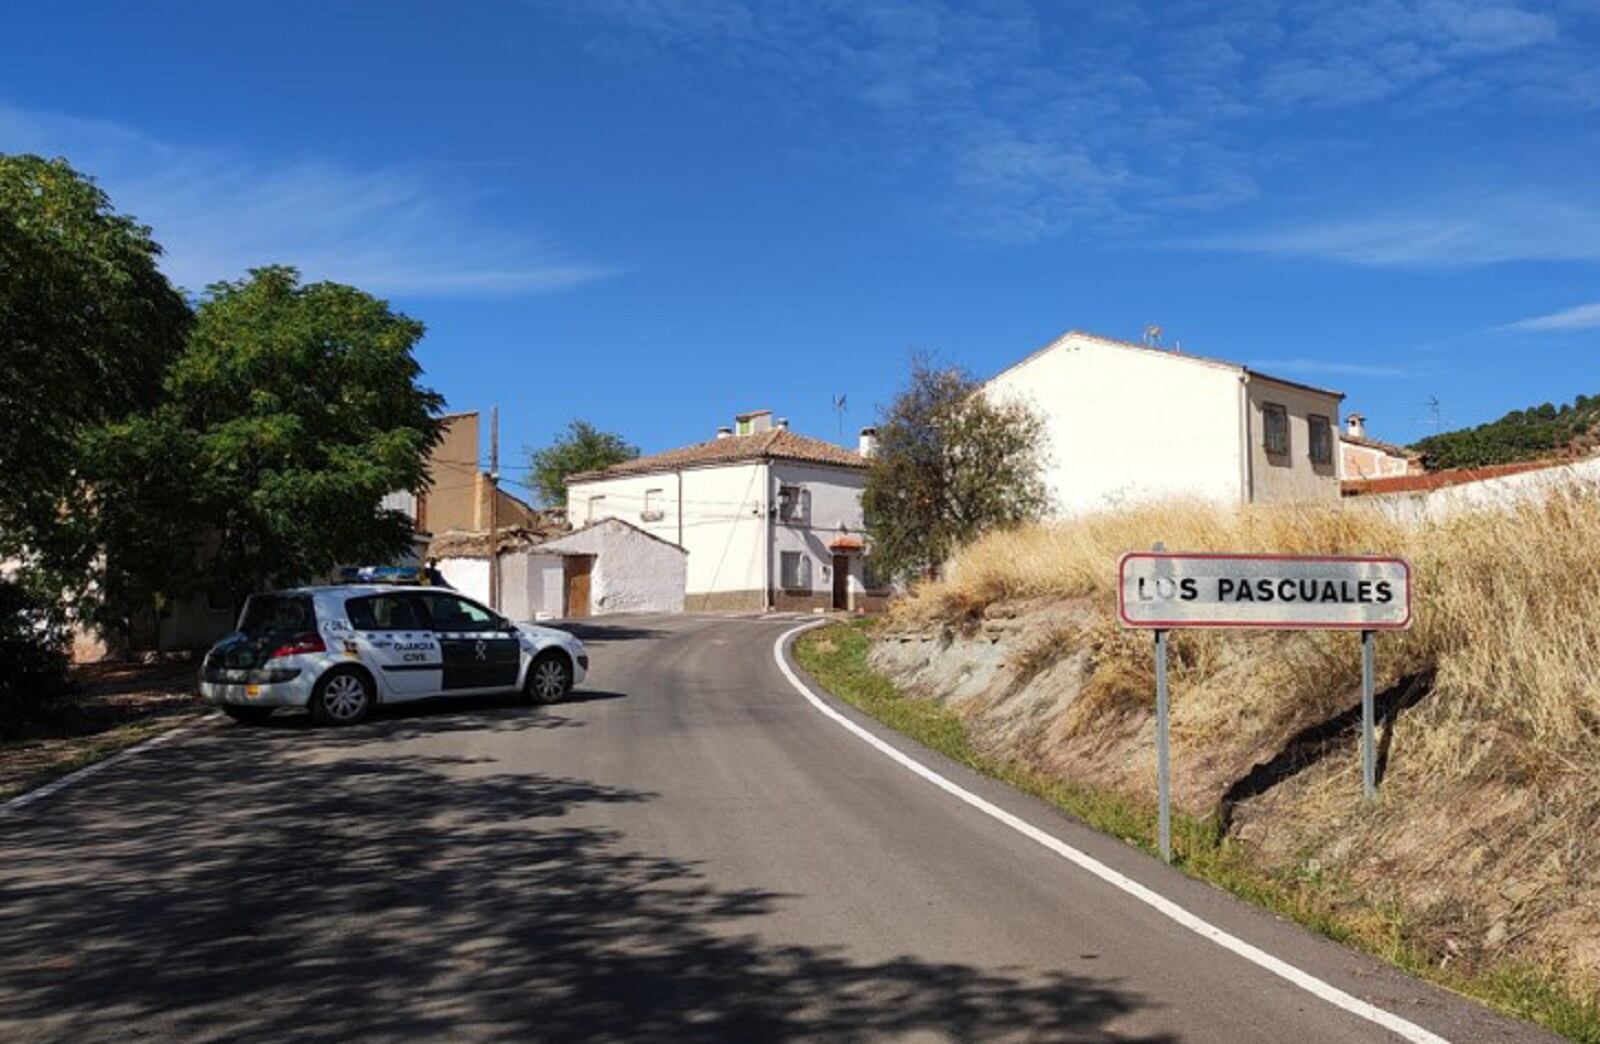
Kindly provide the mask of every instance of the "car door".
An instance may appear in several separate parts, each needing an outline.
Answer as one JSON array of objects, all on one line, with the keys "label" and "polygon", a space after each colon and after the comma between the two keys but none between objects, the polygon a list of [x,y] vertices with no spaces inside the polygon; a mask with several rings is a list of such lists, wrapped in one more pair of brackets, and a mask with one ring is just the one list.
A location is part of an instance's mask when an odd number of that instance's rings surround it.
[{"label": "car door", "polygon": [[516,631],[507,629],[498,614],[468,599],[440,592],[421,592],[416,596],[425,601],[443,660],[441,688],[446,694],[516,689],[521,655],[519,636]]},{"label": "car door", "polygon": [[356,646],[356,653],[381,679],[388,693],[397,699],[419,698],[437,694],[441,689],[443,665],[441,648],[422,605],[411,592],[395,591],[352,598],[345,605],[352,631],[348,640]]}]

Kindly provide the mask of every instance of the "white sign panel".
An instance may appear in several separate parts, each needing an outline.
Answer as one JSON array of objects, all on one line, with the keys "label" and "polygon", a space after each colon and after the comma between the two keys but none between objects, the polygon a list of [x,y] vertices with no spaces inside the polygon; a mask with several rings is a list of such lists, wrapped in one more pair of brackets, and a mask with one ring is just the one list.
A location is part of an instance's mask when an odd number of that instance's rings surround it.
[{"label": "white sign panel", "polygon": [[1408,628],[1411,621],[1411,577],[1409,564],[1401,558],[1366,556],[1302,556],[1200,553],[1132,552],[1120,558],[1119,615],[1124,626],[1140,628],[1239,628],[1392,630]]}]

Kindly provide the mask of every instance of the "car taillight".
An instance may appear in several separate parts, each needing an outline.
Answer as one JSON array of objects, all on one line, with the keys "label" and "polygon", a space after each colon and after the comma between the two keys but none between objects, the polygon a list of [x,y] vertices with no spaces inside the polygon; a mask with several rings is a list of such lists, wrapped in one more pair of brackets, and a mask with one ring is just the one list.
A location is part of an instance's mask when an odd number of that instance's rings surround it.
[{"label": "car taillight", "polygon": [[295,636],[279,646],[270,653],[268,659],[302,654],[322,652],[326,651],[326,646],[318,634],[312,633],[308,633]]}]

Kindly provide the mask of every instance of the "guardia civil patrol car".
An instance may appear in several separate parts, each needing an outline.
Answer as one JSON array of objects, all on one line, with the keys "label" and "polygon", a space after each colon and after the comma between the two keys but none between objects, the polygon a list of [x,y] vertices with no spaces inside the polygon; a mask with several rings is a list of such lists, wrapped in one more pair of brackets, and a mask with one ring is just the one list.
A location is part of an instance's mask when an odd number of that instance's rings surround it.
[{"label": "guardia civil patrol car", "polygon": [[588,657],[578,638],[556,629],[514,622],[453,591],[369,584],[298,588],[250,596],[242,611],[237,630],[214,645],[202,662],[200,686],[203,696],[239,722],[259,723],[279,707],[306,707],[319,723],[347,726],[363,720],[378,705],[437,696],[520,692],[536,703],[550,703],[562,698],[587,675]]}]

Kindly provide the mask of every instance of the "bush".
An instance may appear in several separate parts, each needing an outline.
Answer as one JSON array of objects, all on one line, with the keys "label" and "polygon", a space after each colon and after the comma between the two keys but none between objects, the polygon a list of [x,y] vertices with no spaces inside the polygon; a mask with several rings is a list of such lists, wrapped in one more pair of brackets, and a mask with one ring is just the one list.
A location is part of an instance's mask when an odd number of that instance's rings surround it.
[{"label": "bush", "polygon": [[68,689],[65,623],[58,611],[15,580],[0,579],[0,738],[13,739],[20,735],[24,724],[42,707],[65,693]]}]

